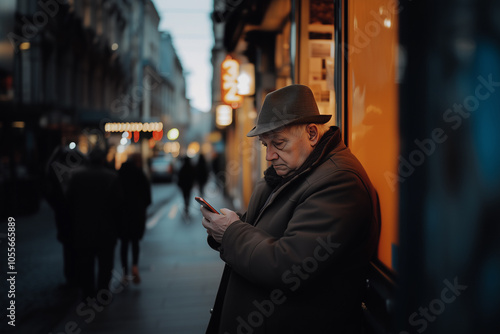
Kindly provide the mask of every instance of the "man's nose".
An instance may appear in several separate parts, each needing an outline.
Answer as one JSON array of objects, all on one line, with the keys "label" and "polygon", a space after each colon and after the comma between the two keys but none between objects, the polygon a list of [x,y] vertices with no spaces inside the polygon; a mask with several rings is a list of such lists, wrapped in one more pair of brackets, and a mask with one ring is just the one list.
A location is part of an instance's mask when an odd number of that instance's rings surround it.
[{"label": "man's nose", "polygon": [[268,146],[266,149],[266,160],[268,161],[272,161],[278,159],[278,155],[273,149],[273,148]]}]

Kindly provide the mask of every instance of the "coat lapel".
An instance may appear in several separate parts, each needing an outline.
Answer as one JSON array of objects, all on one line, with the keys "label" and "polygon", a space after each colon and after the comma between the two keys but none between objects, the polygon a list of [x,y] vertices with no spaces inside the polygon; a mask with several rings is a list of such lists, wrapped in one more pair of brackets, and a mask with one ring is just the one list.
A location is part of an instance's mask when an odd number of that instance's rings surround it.
[{"label": "coat lapel", "polygon": [[328,137],[327,141],[315,152],[311,153],[313,159],[309,160],[306,160],[305,164],[307,164],[306,168],[301,170],[289,180],[274,191],[273,191],[271,187],[266,185],[269,190],[266,192],[267,196],[263,196],[257,201],[258,207],[247,211],[252,212],[258,212],[257,217],[253,220],[249,220],[250,223],[255,226],[257,225],[264,211],[270,206],[283,190],[302,176],[325,161],[339,151],[346,148],[340,137],[340,130],[336,127],[330,127],[332,132]]}]

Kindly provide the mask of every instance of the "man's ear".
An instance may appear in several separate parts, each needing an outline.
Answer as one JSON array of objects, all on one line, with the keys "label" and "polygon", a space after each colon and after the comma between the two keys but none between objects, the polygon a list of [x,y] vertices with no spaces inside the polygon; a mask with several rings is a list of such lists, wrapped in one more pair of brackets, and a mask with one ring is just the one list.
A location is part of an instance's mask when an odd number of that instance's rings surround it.
[{"label": "man's ear", "polygon": [[317,125],[315,124],[309,124],[306,126],[306,130],[308,137],[308,138],[312,147],[316,146],[320,138],[319,137],[319,130]]}]

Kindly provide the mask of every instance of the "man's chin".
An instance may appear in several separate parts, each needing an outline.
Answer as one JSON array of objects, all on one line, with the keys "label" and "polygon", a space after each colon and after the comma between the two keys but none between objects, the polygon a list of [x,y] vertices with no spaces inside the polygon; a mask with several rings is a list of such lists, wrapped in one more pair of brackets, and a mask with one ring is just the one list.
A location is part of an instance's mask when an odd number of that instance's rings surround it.
[{"label": "man's chin", "polygon": [[290,171],[287,167],[281,166],[273,166],[276,172],[276,174],[282,177],[286,177],[290,172]]}]

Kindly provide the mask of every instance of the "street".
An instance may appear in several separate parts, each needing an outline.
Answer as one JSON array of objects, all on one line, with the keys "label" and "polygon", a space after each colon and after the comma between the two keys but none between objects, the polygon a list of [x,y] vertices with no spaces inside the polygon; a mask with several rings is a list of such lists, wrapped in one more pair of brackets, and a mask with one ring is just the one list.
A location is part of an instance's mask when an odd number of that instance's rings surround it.
[{"label": "street", "polygon": [[[5,311],[11,301],[15,301],[14,322],[9,324],[10,318],[2,315],[1,333],[199,333],[204,332],[210,316],[209,311],[214,300],[223,266],[217,252],[213,251],[206,243],[206,231],[201,225],[199,205],[192,199],[188,218],[183,213],[184,206],[181,194],[176,185],[171,183],[153,184],[152,192],[153,202],[148,211],[147,229],[141,244],[139,266],[142,282],[138,285],[122,282],[118,249],[116,247],[113,276],[109,291],[100,291],[97,297],[101,303],[82,302],[75,290],[65,287],[62,266],[62,247],[57,240],[52,211],[46,202],[42,202],[41,208],[35,215],[15,217],[16,255],[15,298],[10,298],[2,287],[1,308]],[[217,208],[230,206],[213,182],[208,183],[204,196]],[[0,226],[0,247],[2,254],[2,283],[7,279],[7,221]],[[193,191],[193,196],[198,195],[196,187]]]}]

